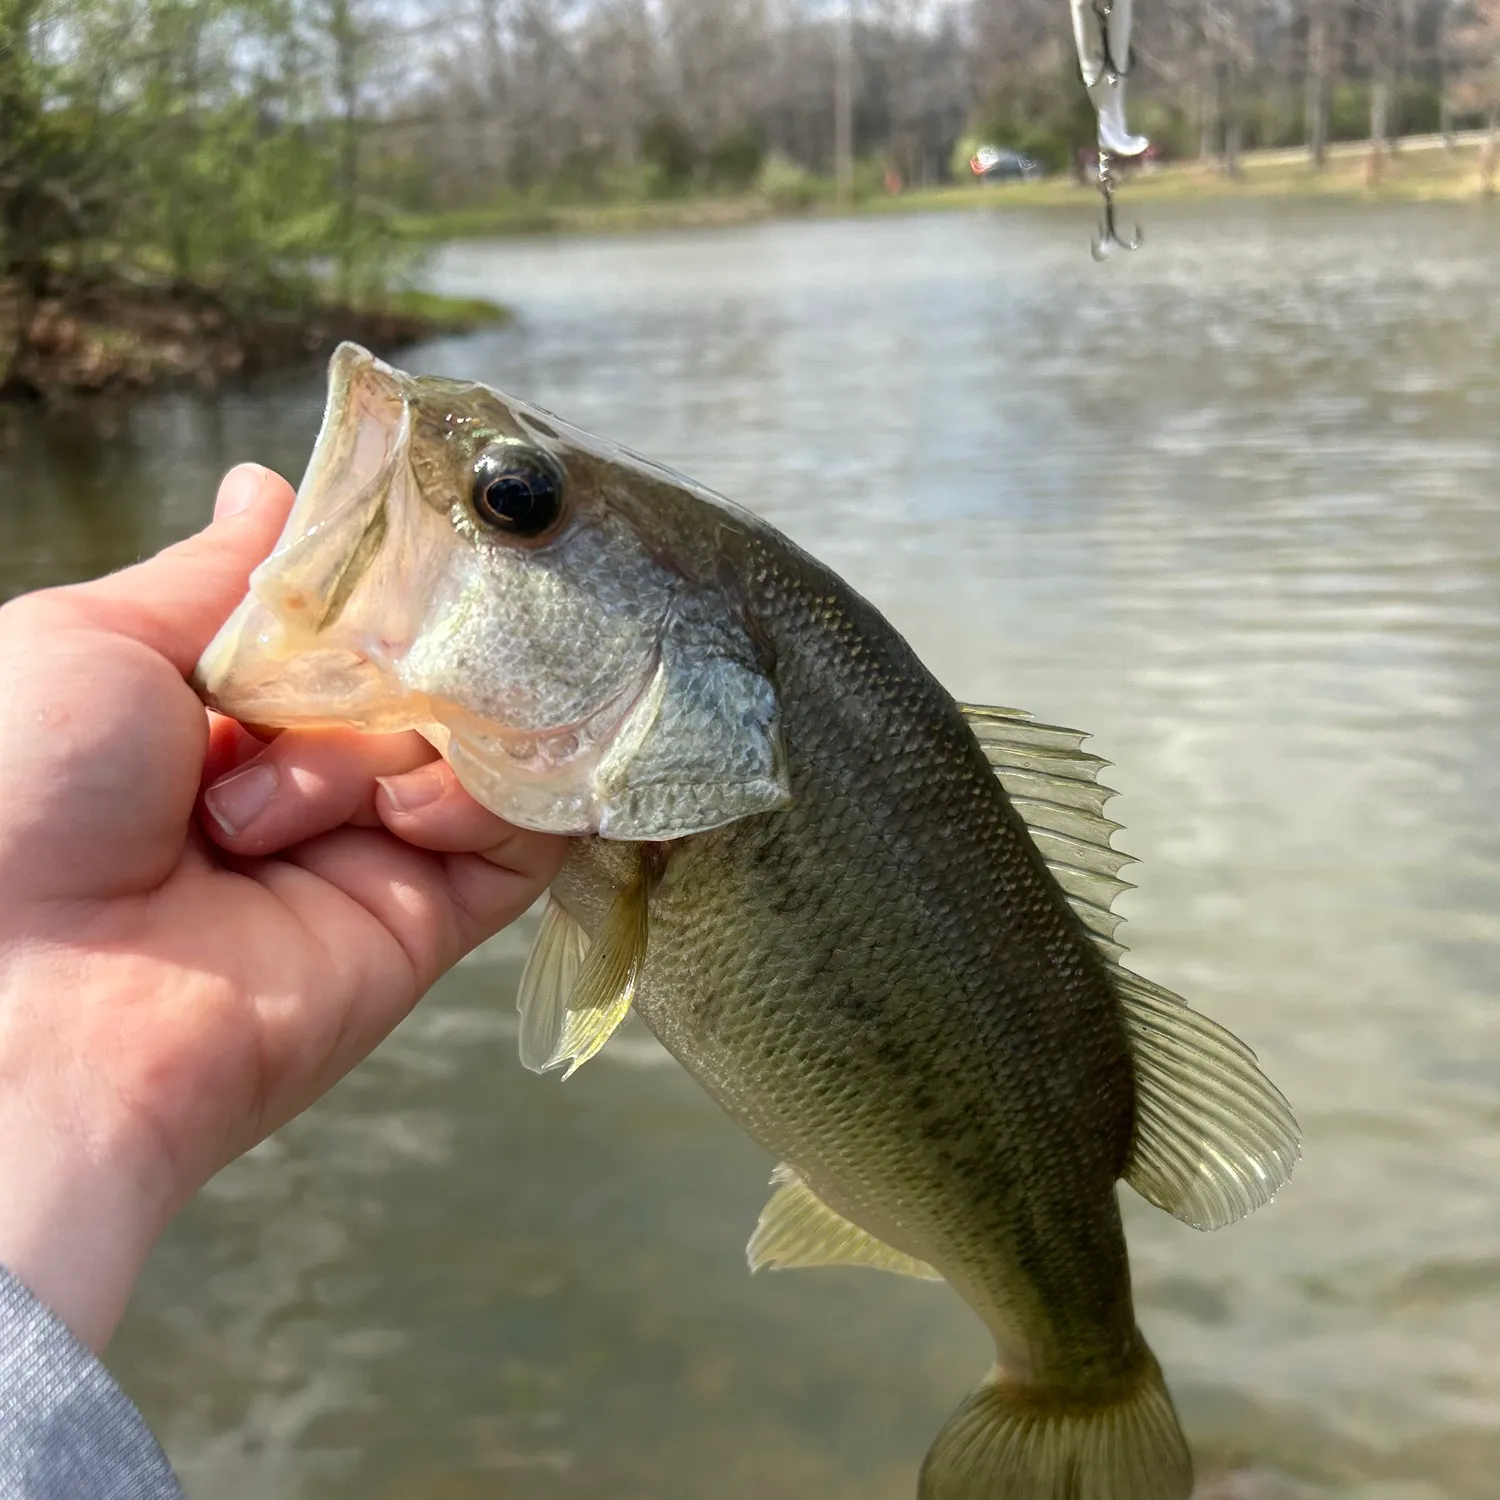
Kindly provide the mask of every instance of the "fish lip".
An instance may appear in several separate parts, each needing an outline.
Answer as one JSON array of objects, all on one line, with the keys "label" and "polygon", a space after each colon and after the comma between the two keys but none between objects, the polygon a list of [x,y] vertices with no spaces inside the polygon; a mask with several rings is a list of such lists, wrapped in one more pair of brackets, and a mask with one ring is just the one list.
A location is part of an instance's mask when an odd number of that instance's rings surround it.
[{"label": "fish lip", "polygon": [[[333,478],[356,479],[350,490],[363,490],[388,466],[400,445],[411,419],[406,376],[358,344],[346,340],[338,345],[329,361],[328,383],[329,395],[298,498],[322,492]],[[361,482],[355,474],[333,476],[326,472],[342,460],[347,470],[354,471],[359,453],[347,451],[340,439],[352,438],[356,441],[369,429],[382,436],[390,434],[375,472]],[[400,407],[394,424],[386,426],[377,407],[381,404]]]},{"label": "fish lip", "polygon": [[[379,502],[405,462],[411,421],[407,377],[357,344],[346,341],[337,346],[328,364],[328,396],[320,425],[292,507],[273,549],[251,573],[245,596],[203,649],[188,678],[189,685],[210,709],[233,716],[215,689],[233,682],[229,671],[240,651],[249,644],[244,633],[259,609],[288,642],[300,633],[315,638],[329,622],[300,619],[305,603],[291,611],[272,583],[291,555],[351,511]],[[361,581],[357,575],[349,580],[348,593]]]}]

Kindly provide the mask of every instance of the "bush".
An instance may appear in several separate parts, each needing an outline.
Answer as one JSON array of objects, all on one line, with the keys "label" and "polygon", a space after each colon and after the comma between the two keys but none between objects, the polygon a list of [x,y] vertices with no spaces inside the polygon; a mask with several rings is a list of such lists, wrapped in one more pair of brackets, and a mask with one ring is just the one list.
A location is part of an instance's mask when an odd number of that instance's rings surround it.
[{"label": "bush", "polygon": [[681,122],[670,114],[661,114],[650,120],[641,135],[640,152],[649,172],[652,191],[659,196],[679,196],[691,185],[698,163],[697,145]]},{"label": "bush", "polygon": [[[1440,92],[1433,83],[1415,79],[1405,81],[1389,103],[1388,126],[1395,135],[1435,133],[1441,125]],[[1370,125],[1370,89],[1367,83],[1345,83],[1336,87],[1331,96],[1329,117],[1330,139],[1348,141],[1368,140]]]},{"label": "bush", "polygon": [[747,123],[736,127],[719,136],[709,149],[707,161],[708,176],[713,185],[735,191],[745,191],[754,183],[764,164],[765,148],[763,133],[757,125]]},{"label": "bush", "polygon": [[609,147],[601,145],[576,146],[563,157],[554,180],[554,188],[561,197],[591,201],[597,200],[608,195],[613,155]]},{"label": "bush", "polygon": [[1370,114],[1369,90],[1364,83],[1340,83],[1332,90],[1329,103],[1329,139],[1339,141],[1363,140],[1368,138]]},{"label": "bush", "polygon": [[1393,114],[1396,127],[1401,134],[1436,133],[1441,127],[1441,92],[1435,84],[1415,79],[1408,79],[1403,83],[1396,100]]},{"label": "bush", "polygon": [[827,192],[824,184],[816,177],[780,152],[772,151],[766,156],[757,180],[757,189],[776,209],[786,211],[811,208]]},{"label": "bush", "polygon": [[1302,101],[1280,90],[1269,90],[1258,95],[1246,97],[1244,104],[1243,133],[1242,143],[1245,149],[1271,149],[1301,145],[1305,139],[1304,111]]},{"label": "bush", "polygon": [[1196,155],[1198,144],[1196,124],[1181,107],[1170,101],[1142,93],[1127,97],[1127,119],[1131,129],[1146,136],[1164,160],[1189,158]]}]

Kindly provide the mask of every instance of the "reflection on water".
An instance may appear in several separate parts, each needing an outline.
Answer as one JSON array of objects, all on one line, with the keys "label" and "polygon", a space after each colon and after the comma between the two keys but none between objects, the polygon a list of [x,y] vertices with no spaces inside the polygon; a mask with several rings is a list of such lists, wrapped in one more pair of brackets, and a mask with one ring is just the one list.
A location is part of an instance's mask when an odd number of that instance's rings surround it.
[{"label": "reflection on water", "polygon": [[[1496,217],[1459,209],[1217,205],[1155,212],[1143,253],[1097,269],[1078,216],[982,214],[615,240],[453,247],[434,270],[442,286],[508,297],[519,325],[413,353],[410,365],[493,381],[698,476],[765,514],[876,600],[959,696],[1016,704],[1096,733],[1142,888],[1124,900],[1135,963],[1250,1039],[1303,1118],[1308,1156],[1283,1199],[1242,1226],[1202,1237],[1126,1195],[1141,1313],[1207,1468],[1252,1468],[1217,1495],[1453,1500],[1492,1494],[1500,1462],[1500,655],[1500,314]],[[113,1357],[199,1496],[331,1497],[908,1500],[919,1455],[986,1361],[978,1325],[943,1290],[853,1271],[749,1278],[742,1254],[770,1165],[642,1035],[617,1042],[567,1086],[519,1070],[510,1008],[524,930],[451,976],[366,1069],[213,1186],[162,1246]],[[196,524],[220,469],[246,456],[299,472],[317,423],[321,381],[312,377],[214,401],[152,401],[97,431],[72,418],[12,434],[0,519],[0,593],[112,566]]]}]

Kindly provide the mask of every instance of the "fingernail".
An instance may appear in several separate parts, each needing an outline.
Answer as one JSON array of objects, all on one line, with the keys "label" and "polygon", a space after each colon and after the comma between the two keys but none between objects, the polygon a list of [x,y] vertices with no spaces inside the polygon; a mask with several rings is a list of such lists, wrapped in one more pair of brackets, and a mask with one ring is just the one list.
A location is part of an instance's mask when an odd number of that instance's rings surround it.
[{"label": "fingernail", "polygon": [[400,813],[412,813],[438,800],[447,785],[442,761],[434,763],[397,776],[376,778],[380,789],[394,810]]},{"label": "fingernail", "polygon": [[215,504],[214,519],[219,520],[240,514],[250,509],[259,498],[269,471],[257,464],[247,463],[236,466],[226,474],[220,485]]},{"label": "fingernail", "polygon": [[264,763],[255,763],[227,775],[209,787],[203,797],[209,814],[230,837],[240,836],[264,811],[276,791],[279,778],[274,766]]}]

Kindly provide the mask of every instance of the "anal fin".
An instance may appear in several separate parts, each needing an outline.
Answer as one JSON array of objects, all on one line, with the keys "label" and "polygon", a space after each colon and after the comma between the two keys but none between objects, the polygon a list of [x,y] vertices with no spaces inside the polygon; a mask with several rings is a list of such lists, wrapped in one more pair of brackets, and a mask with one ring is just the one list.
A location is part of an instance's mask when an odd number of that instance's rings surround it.
[{"label": "anal fin", "polygon": [[752,1273],[763,1268],[778,1269],[819,1266],[861,1266],[927,1280],[942,1280],[940,1274],[929,1265],[882,1242],[835,1212],[816,1196],[794,1169],[784,1164],[777,1167],[772,1179],[776,1189],[764,1208],[746,1251]]}]

